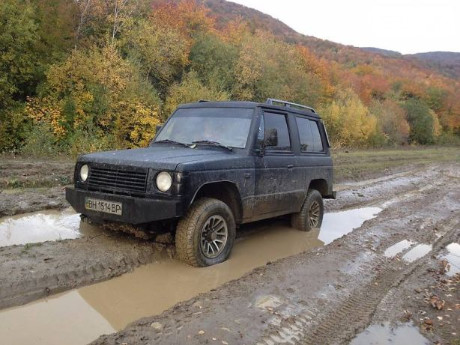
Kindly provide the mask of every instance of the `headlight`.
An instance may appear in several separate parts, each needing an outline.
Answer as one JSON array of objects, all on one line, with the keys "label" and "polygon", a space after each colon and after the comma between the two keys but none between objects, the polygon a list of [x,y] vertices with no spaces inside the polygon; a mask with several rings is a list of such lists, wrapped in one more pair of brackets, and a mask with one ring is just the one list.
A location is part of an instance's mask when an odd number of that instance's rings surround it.
[{"label": "headlight", "polygon": [[168,191],[171,187],[172,183],[172,179],[171,175],[167,172],[161,172],[157,175],[156,182],[157,187],[160,191],[164,192]]},{"label": "headlight", "polygon": [[81,181],[85,182],[87,180],[89,172],[89,166],[85,164],[80,169],[80,175]]}]

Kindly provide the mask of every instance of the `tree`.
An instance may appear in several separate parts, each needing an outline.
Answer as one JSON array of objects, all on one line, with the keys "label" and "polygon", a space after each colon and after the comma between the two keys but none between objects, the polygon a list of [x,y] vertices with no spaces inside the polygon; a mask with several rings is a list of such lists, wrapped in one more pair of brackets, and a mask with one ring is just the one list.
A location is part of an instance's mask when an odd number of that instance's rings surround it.
[{"label": "tree", "polygon": [[389,99],[382,101],[374,101],[370,107],[371,113],[377,117],[378,127],[385,137],[386,144],[400,145],[408,143],[410,128],[409,124],[406,119],[406,113],[403,108],[394,101]]},{"label": "tree", "polygon": [[345,89],[338,92],[334,100],[331,104],[322,107],[320,111],[333,144],[336,147],[368,146],[371,140],[376,133],[377,129],[377,121],[375,116],[371,115],[367,107],[361,101],[357,95],[350,89]]},{"label": "tree", "polygon": [[410,141],[414,143],[423,144],[434,144],[434,121],[430,109],[423,101],[416,99],[409,99],[404,103],[404,107],[406,111],[406,116],[411,128],[410,133]]},{"label": "tree", "polygon": [[130,60],[134,61],[139,67],[144,77],[152,82],[164,97],[167,89],[180,75],[185,67],[188,63],[188,56],[190,48],[190,44],[181,34],[177,29],[170,27],[160,26],[149,20],[141,20],[131,31],[127,33],[122,40],[122,44],[123,50]]},{"label": "tree", "polygon": [[0,151],[16,147],[22,138],[22,130],[24,118],[21,108],[26,96],[34,93],[41,72],[39,57],[36,53],[36,43],[39,38],[37,34],[37,26],[34,20],[34,9],[29,3],[16,0],[5,0],[0,2]]},{"label": "tree", "polygon": [[195,71],[190,71],[184,78],[181,83],[174,84],[170,89],[168,93],[163,111],[163,120],[170,116],[179,104],[195,102],[201,99],[204,100],[223,101],[229,99],[229,95],[224,92],[211,89],[203,85],[200,81]]},{"label": "tree", "polygon": [[87,151],[113,147],[130,147],[145,146],[152,138],[155,132],[155,128],[159,121],[159,101],[152,87],[140,79],[138,71],[120,56],[114,46],[108,46],[101,49],[94,47],[87,52],[74,51],[65,62],[52,66],[47,74],[47,79],[40,97],[28,99],[28,113],[35,122],[49,122],[58,143],[65,143],[80,150]]},{"label": "tree", "polygon": [[208,85],[213,89],[231,92],[235,77],[234,66],[238,57],[238,49],[233,45],[222,40],[213,33],[199,35],[195,40],[190,52],[190,56],[191,68],[196,71],[200,79],[204,84]]}]

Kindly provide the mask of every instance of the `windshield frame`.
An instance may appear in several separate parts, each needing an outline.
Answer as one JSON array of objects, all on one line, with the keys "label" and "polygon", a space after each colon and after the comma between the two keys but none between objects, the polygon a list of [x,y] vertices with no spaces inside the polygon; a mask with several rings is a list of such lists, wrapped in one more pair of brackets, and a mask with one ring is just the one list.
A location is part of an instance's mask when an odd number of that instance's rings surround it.
[{"label": "windshield frame", "polygon": [[[235,106],[230,105],[226,106],[213,104],[212,106],[207,106],[204,104],[200,104],[200,106],[181,106],[176,109],[162,126],[160,130],[155,134],[155,136],[150,143],[149,146],[166,145],[161,143],[156,143],[157,138],[167,125],[170,120],[174,117],[178,110],[195,109],[203,108],[204,109],[210,109],[214,108],[219,109],[230,109],[234,108],[239,109],[248,109],[252,111],[251,120],[247,137],[245,145],[243,148],[239,147],[229,146],[235,151],[239,151],[239,152],[251,150],[253,143],[253,139],[254,127],[256,122],[257,114],[257,107],[247,106]],[[200,144],[195,147],[213,147],[210,145]],[[175,145],[174,143],[169,145]]]}]

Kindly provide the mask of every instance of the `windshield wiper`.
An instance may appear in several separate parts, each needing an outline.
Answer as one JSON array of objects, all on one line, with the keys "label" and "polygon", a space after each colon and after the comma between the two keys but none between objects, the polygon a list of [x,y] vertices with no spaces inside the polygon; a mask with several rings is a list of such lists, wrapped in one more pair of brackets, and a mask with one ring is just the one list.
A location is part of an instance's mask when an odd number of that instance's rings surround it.
[{"label": "windshield wiper", "polygon": [[193,141],[192,144],[202,144],[215,146],[224,148],[230,151],[233,151],[233,148],[229,146],[227,146],[218,142],[214,141],[206,140],[200,140],[196,141]]},{"label": "windshield wiper", "polygon": [[163,139],[165,140],[156,141],[153,143],[165,143],[176,144],[187,147],[190,147],[189,144],[184,143],[168,139]]}]

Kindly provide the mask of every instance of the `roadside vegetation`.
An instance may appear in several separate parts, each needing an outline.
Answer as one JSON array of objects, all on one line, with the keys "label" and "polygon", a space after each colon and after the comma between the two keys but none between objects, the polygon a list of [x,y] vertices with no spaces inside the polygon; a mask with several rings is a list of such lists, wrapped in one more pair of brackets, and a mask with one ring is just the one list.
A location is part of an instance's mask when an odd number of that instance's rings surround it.
[{"label": "roadside vegetation", "polygon": [[288,42],[258,26],[256,21],[237,19],[227,20],[213,13],[199,1],[127,0],[74,0],[3,0],[0,6],[0,151],[37,156],[71,155],[104,149],[146,146],[155,133],[156,125],[163,122],[178,104],[202,99],[264,101],[268,96],[314,106],[323,116],[334,148],[395,147],[408,144],[460,144],[460,98],[458,80],[448,78],[434,71],[393,58],[385,58],[365,51],[344,57],[340,52],[295,42]]}]

